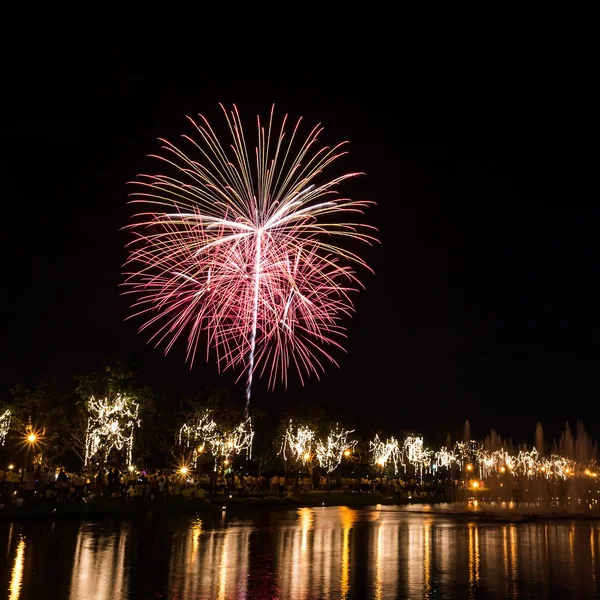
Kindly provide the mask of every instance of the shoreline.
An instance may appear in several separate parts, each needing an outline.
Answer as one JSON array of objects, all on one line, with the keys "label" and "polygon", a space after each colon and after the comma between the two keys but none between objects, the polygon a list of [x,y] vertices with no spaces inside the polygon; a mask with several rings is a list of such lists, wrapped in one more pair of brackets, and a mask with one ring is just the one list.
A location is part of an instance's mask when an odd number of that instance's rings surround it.
[{"label": "shoreline", "polygon": [[465,502],[444,503],[443,498],[402,500],[375,494],[366,495],[330,492],[322,492],[280,497],[270,496],[262,498],[216,497],[205,499],[188,499],[174,497],[161,501],[148,501],[140,498],[130,502],[123,498],[100,497],[50,506],[45,500],[35,501],[18,508],[14,507],[6,508],[0,511],[0,522],[69,519],[91,520],[109,518],[126,519],[142,517],[146,518],[194,514],[219,515],[224,512],[237,515],[255,511],[268,511],[339,506],[355,509],[366,508],[405,508],[407,514],[444,516],[450,519],[516,523],[546,520],[570,520],[577,519],[600,520],[600,512],[575,513],[550,507],[546,510],[534,510],[532,506],[513,509],[498,509],[485,505],[470,510]]}]

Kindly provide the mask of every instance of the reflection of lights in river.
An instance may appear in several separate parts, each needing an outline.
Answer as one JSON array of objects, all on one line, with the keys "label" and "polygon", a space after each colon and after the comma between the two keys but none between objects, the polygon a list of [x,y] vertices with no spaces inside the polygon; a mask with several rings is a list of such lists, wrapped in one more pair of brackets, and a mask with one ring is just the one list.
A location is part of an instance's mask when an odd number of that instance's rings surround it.
[{"label": "reflection of lights in river", "polygon": [[343,600],[347,599],[350,588],[349,582],[350,562],[350,531],[357,517],[355,511],[346,507],[339,507],[341,521],[343,529],[342,554],[342,561],[340,583],[340,598]]},{"label": "reflection of lights in river", "polygon": [[428,596],[431,594],[431,522],[428,518],[423,524],[424,532],[424,558],[423,562],[424,572],[424,583],[425,595]]},{"label": "reflection of lights in river", "polygon": [[221,562],[219,571],[218,586],[218,600],[225,600],[227,588],[228,554],[228,535],[226,534],[223,540],[221,556]]},{"label": "reflection of lights in river", "polygon": [[469,555],[469,585],[471,592],[471,596],[473,596],[476,588],[479,586],[480,578],[480,564],[479,541],[479,535],[478,526],[469,522],[468,529]]},{"label": "reflection of lights in river", "polygon": [[375,596],[376,600],[381,600],[383,589],[383,572],[382,574],[383,566],[384,538],[383,525],[380,525],[377,530],[377,541],[376,562],[375,571],[376,569],[375,580]]},{"label": "reflection of lights in river", "polygon": [[9,589],[10,591],[10,600],[17,600],[20,596],[22,584],[24,559],[26,545],[25,540],[21,538],[18,545],[15,560],[12,571]]},{"label": "reflection of lights in river", "polygon": [[195,563],[198,550],[199,546],[199,541],[202,530],[202,523],[199,519],[193,524],[192,531],[192,550],[190,558],[190,563]]},{"label": "reflection of lights in river", "polygon": [[308,534],[311,528],[313,521],[313,510],[309,508],[301,508],[298,512],[300,518],[302,531],[301,548],[301,552],[304,553],[307,551],[308,543]]},{"label": "reflection of lights in river", "polygon": [[596,552],[595,529],[593,525],[590,528],[590,548],[591,552],[592,572],[592,591],[594,596],[597,595],[597,586],[596,571],[597,567],[596,562]]},{"label": "reflection of lights in river", "polygon": [[99,539],[95,539],[96,523],[82,523],[78,531],[71,577],[70,600],[76,600],[93,598],[97,600],[111,600],[128,594],[128,571],[125,567],[126,561],[126,551],[131,525],[127,523],[119,524],[119,530],[111,535],[103,536]]}]

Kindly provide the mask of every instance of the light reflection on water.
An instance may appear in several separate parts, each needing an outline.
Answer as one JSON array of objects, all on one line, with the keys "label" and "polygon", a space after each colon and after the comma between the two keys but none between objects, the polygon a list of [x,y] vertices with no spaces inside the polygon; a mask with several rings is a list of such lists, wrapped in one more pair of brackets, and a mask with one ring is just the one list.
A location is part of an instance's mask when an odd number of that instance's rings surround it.
[{"label": "light reflection on water", "polygon": [[90,523],[82,524],[78,532],[72,562],[69,600],[88,600],[93,589],[93,597],[97,600],[109,600],[122,597],[129,590],[128,571],[125,567],[126,563],[126,548],[130,536],[131,526],[130,522],[122,522],[115,526],[117,530],[106,536],[94,536],[94,525]]},{"label": "light reflection on water", "polygon": [[343,506],[283,511],[262,511],[242,516],[158,519],[123,521],[32,523],[22,524],[0,523],[0,598],[23,600],[28,598],[109,599],[157,598],[190,599],[323,599],[460,598],[591,598],[598,597],[600,521],[542,521],[519,524],[480,522],[427,512],[421,514],[390,507],[354,510]]}]

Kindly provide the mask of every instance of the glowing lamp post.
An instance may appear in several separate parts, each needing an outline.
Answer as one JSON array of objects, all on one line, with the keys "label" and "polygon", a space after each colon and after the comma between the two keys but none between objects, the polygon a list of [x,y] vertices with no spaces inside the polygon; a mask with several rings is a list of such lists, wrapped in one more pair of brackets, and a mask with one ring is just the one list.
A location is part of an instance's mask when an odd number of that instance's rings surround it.
[{"label": "glowing lamp post", "polygon": [[351,450],[347,448],[344,452],[344,456],[346,460],[345,469],[345,479],[346,489],[349,489],[348,480],[348,466],[351,454]]}]

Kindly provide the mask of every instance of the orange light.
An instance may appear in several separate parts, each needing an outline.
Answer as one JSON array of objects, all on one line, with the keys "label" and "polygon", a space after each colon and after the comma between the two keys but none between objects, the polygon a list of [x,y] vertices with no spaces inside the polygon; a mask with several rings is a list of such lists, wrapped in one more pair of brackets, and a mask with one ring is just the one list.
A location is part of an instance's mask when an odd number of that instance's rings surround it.
[{"label": "orange light", "polygon": [[308,461],[310,458],[310,453],[308,452],[306,452],[303,456],[304,461]]},{"label": "orange light", "polygon": [[500,472],[503,473],[506,471],[506,468],[503,466],[500,467]]},{"label": "orange light", "polygon": [[348,449],[344,451],[344,455],[345,457],[349,457],[351,453],[349,449]]},{"label": "orange light", "polygon": [[29,434],[27,437],[28,442],[33,443],[36,441],[37,437],[36,435],[32,433],[33,434]]},{"label": "orange light", "polygon": [[471,471],[473,470],[473,466],[469,464],[466,465],[466,470],[470,472]]}]

